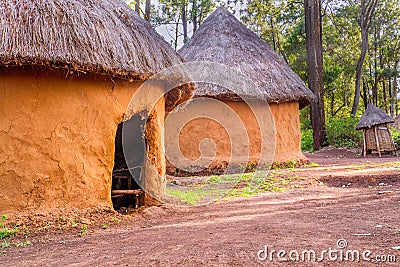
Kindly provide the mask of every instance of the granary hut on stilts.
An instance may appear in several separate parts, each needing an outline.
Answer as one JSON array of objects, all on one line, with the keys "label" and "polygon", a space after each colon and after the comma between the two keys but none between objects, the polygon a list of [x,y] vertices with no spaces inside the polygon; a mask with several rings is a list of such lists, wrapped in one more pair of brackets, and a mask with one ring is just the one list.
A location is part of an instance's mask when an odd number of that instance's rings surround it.
[{"label": "granary hut on stilts", "polygon": [[395,150],[395,148],[391,134],[387,125],[394,122],[394,119],[384,111],[372,104],[369,104],[367,108],[356,127],[357,130],[363,130],[363,154],[365,158],[368,153],[378,153],[380,158],[382,152],[391,152]]},{"label": "granary hut on stilts", "polygon": [[[274,162],[302,161],[306,159],[301,150],[301,138],[299,114],[299,110],[309,105],[314,96],[301,79],[277,53],[253,32],[247,28],[228,11],[221,7],[215,10],[204,22],[189,41],[178,51],[187,62],[204,61],[209,61],[223,64],[234,69],[250,78],[258,88],[250,88],[244,94],[253,100],[259,102],[256,109],[265,109],[270,108],[275,126],[275,151],[271,151]],[[231,142],[225,131],[217,122],[204,118],[194,119],[187,123],[180,133],[179,146],[184,157],[193,161],[200,157],[201,152],[198,148],[201,140],[209,138],[213,140],[216,151],[214,160],[207,167],[212,173],[224,168],[229,160],[231,151],[241,151],[242,147],[249,149],[249,160],[245,162],[235,162],[235,164],[246,166],[255,161],[260,164],[258,160],[261,146],[260,130],[249,106],[239,97],[224,87],[208,83],[196,83],[194,97],[218,99],[233,109],[243,122],[249,136],[248,145],[241,142]],[[186,115],[191,110],[198,110],[213,109],[212,105],[204,101],[188,105],[183,109],[173,114],[176,120]],[[179,162],[178,154],[173,151],[167,151],[168,161],[168,172],[177,173],[176,165],[170,162]],[[226,116],[224,122],[236,119]],[[218,115],[220,111],[216,109],[214,113]]]},{"label": "granary hut on stilts", "polygon": [[[0,196],[0,213],[21,210],[47,211],[60,208],[112,208],[112,190],[133,190],[139,188],[133,179],[112,179],[113,174],[120,178],[126,164],[122,151],[122,122],[128,123],[130,139],[142,149],[132,159],[139,168],[133,175],[140,176],[148,191],[154,196],[162,195],[165,176],[165,160],[162,135],[165,111],[171,110],[178,103],[189,98],[191,94],[190,87],[180,87],[164,96],[162,88],[154,87],[139,101],[140,105],[128,107],[131,99],[142,83],[154,74],[165,68],[182,62],[181,57],[177,55],[149,23],[143,20],[122,0],[89,1],[85,0],[0,0],[0,175],[1,179]],[[135,203],[124,203],[124,192],[118,192],[120,200],[113,204],[129,206]],[[141,118],[145,111],[149,114],[146,125]],[[152,107],[153,98],[162,95]]]}]

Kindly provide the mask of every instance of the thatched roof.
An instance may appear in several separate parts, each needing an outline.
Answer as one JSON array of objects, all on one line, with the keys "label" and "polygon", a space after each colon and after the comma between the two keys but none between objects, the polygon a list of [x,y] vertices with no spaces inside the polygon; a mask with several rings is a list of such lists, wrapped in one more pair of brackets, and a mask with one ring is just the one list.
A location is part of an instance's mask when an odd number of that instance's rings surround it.
[{"label": "thatched roof", "polygon": [[[301,108],[308,105],[315,95],[305,85],[301,79],[290,67],[284,60],[280,58],[270,46],[263,41],[253,32],[247,28],[228,11],[224,8],[220,7],[213,12],[195,33],[190,41],[180,49],[179,53],[188,61],[209,61],[221,63],[233,68],[246,75],[262,90],[249,90],[245,93],[247,97],[261,99],[276,103],[294,101],[298,101]],[[209,84],[202,84],[195,89],[195,96],[205,96],[229,98],[231,93],[224,88]],[[231,100],[235,100],[232,96]]]},{"label": "thatched roof", "polygon": [[400,115],[397,115],[394,119],[394,124],[393,122],[392,126],[399,131],[400,129]]},{"label": "thatched roof", "polygon": [[177,55],[165,40],[153,29],[149,23],[142,19],[122,0],[106,0],[100,1],[90,0],[0,0],[0,66],[9,65],[42,65],[56,67],[63,67],[77,70],[123,77],[129,77],[137,79],[145,79],[164,68],[182,62],[181,57]]},{"label": "thatched roof", "polygon": [[393,123],[394,119],[384,111],[381,109],[372,104],[369,104],[367,108],[356,127],[356,129],[369,128],[370,128],[376,125],[389,123]]},{"label": "thatched roof", "polygon": [[[146,80],[152,75],[170,66],[182,63],[182,59],[170,46],[152,27],[148,22],[142,19],[122,0],[23,0],[0,0],[0,67],[32,65],[34,66],[67,69],[67,73],[72,72],[102,74],[122,78],[138,80]],[[167,96],[167,111],[186,99],[190,98],[192,87],[187,85],[169,92]]]}]

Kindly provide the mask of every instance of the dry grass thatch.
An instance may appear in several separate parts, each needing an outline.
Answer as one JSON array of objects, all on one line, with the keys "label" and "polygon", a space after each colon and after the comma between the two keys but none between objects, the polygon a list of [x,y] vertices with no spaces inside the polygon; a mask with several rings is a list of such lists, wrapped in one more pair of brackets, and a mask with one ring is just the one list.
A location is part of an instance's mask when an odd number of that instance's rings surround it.
[{"label": "dry grass thatch", "polygon": [[[70,71],[109,75],[115,77],[142,80],[148,79],[152,75],[170,66],[182,63],[182,59],[170,46],[152,27],[148,22],[142,19],[122,0],[0,0],[0,67],[32,65],[54,68],[64,68]],[[191,96],[192,86],[185,85],[169,92],[167,96],[167,111],[173,107]]]},{"label": "dry grass thatch", "polygon": [[[228,11],[224,8],[220,7],[211,14],[204,22],[201,27],[197,30],[192,38],[179,52],[187,61],[209,61],[221,63],[233,68],[246,75],[261,89],[261,91],[249,89],[245,93],[245,97],[260,99],[276,103],[294,101],[298,101],[301,108],[306,107],[315,96],[305,85],[301,79],[289,66],[286,62],[280,58],[270,46],[263,41],[253,32],[247,28]],[[216,97],[229,95],[226,89],[210,84],[200,84],[195,91],[195,96],[207,96]]]},{"label": "dry grass thatch", "polygon": [[400,131],[400,115],[396,116],[394,119],[394,123],[392,125],[396,130]]},{"label": "dry grass thatch", "polygon": [[102,74],[139,79],[145,79],[162,69],[182,62],[181,56],[177,55],[165,40],[152,28],[150,24],[142,19],[122,0],[104,0],[100,1],[90,0],[0,0],[0,65],[42,65],[54,67],[62,67]]},{"label": "dry grass thatch", "polygon": [[393,123],[394,119],[384,111],[381,109],[372,104],[369,104],[367,108],[356,127],[356,129],[370,128],[376,125],[384,124],[389,123]]}]

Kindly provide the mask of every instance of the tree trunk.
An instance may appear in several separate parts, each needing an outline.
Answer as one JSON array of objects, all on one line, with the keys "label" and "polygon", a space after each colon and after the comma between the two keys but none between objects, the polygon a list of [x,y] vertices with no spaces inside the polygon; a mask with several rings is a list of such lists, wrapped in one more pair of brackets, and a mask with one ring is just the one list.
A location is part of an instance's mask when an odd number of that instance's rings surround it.
[{"label": "tree trunk", "polygon": [[193,32],[194,34],[197,30],[198,25],[197,24],[197,10],[198,12],[197,0],[192,0],[192,15],[191,19],[192,18],[193,28]]},{"label": "tree trunk", "polygon": [[183,41],[185,44],[188,40],[188,29],[187,12],[186,1],[184,0],[182,0],[181,15],[182,19],[183,33]]},{"label": "tree trunk", "polygon": [[387,94],[386,83],[385,79],[382,79],[382,84],[383,100],[383,109],[386,111],[384,112],[388,112],[387,103]]},{"label": "tree trunk", "polygon": [[351,113],[353,115],[355,115],[358,109],[358,108],[360,97],[361,80],[362,74],[362,67],[365,59],[366,53],[368,46],[368,35],[366,32],[362,31],[362,39],[361,54],[357,64],[356,71],[356,78],[355,91],[354,100]]},{"label": "tree trunk", "polygon": [[308,80],[309,86],[316,96],[316,99],[311,103],[310,114],[313,131],[314,145],[314,150],[318,150],[322,148],[326,137],[325,124],[324,97],[323,79],[322,58],[322,36],[321,13],[321,9],[320,0],[305,0],[304,3],[306,30],[307,69],[308,71]]},{"label": "tree trunk", "polygon": [[363,91],[363,97],[364,107],[364,111],[367,108],[368,104],[368,99],[367,88],[365,84],[365,82],[363,79],[363,87],[362,85]]},{"label": "tree trunk", "polygon": [[175,35],[174,44],[174,48],[176,51],[178,46],[179,30],[179,18],[175,24]]},{"label": "tree trunk", "polygon": [[[392,93],[391,107],[393,110],[393,116],[397,116],[398,114],[397,96],[397,86],[398,88],[397,79],[397,75],[393,77]],[[397,70],[399,67],[399,61],[396,61],[394,65],[395,70]]]},{"label": "tree trunk", "polygon": [[361,29],[361,40],[362,38],[361,47],[361,53],[357,64],[356,71],[356,76],[355,89],[354,100],[351,113],[352,115],[356,115],[358,109],[360,98],[360,92],[362,72],[362,68],[368,48],[368,35],[369,29],[371,25],[373,16],[374,16],[376,5],[378,0],[361,0],[361,12],[359,21]]},{"label": "tree trunk", "polygon": [[277,32],[275,24],[273,19],[271,17],[271,22],[270,22],[272,30],[272,34],[273,46],[275,47],[273,47],[276,52],[280,54],[286,63],[289,64],[288,58],[287,57],[285,53],[282,48],[280,41],[278,32]]},{"label": "tree trunk", "polygon": [[198,24],[197,26],[198,28],[203,20],[204,14],[204,4],[203,0],[201,0],[199,8],[200,12],[198,15],[198,22],[197,20]]},{"label": "tree trunk", "polygon": [[136,0],[135,3],[135,10],[139,15],[140,17],[140,0]]},{"label": "tree trunk", "polygon": [[150,21],[151,5],[151,0],[146,0],[145,5],[145,14],[144,18],[148,21]]}]

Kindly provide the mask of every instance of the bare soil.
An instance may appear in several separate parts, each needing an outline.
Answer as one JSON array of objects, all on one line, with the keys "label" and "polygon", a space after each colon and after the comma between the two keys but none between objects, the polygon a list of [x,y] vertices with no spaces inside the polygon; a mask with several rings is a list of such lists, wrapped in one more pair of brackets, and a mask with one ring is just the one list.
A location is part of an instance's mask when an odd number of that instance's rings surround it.
[{"label": "bare soil", "polygon": [[[56,229],[57,220],[35,217],[28,226],[33,228],[25,235],[20,234],[7,242],[16,243],[28,240],[33,244],[23,247],[13,246],[1,249],[0,261],[2,266],[189,266],[383,266],[398,266],[400,261],[400,252],[392,248],[400,245],[400,165],[397,157],[387,156],[380,158],[370,156],[366,159],[359,156],[356,151],[341,150],[329,148],[314,154],[306,154],[311,161],[319,163],[319,166],[273,171],[284,176],[296,177],[302,188],[291,189],[281,193],[269,192],[248,198],[227,199],[202,206],[186,208],[167,205],[142,209],[133,215],[124,216],[116,213],[101,211],[91,214],[75,214],[81,219],[77,225],[66,226],[58,221],[61,230]],[[259,261],[256,255],[267,246],[269,252],[273,250],[296,250],[300,253],[305,250],[315,250],[318,258],[323,250],[329,249],[342,251],[357,250],[361,252],[370,249],[372,262],[330,260],[326,254],[322,262],[308,261],[300,261],[279,263],[275,252],[272,260]],[[397,263],[380,263],[375,261],[376,256],[397,256]],[[38,232],[33,223],[41,226],[45,220],[53,227]],[[341,239],[347,240],[347,247],[338,249],[337,242]],[[88,225],[88,229],[79,237],[83,224]],[[63,218],[71,216],[65,213]]]}]

